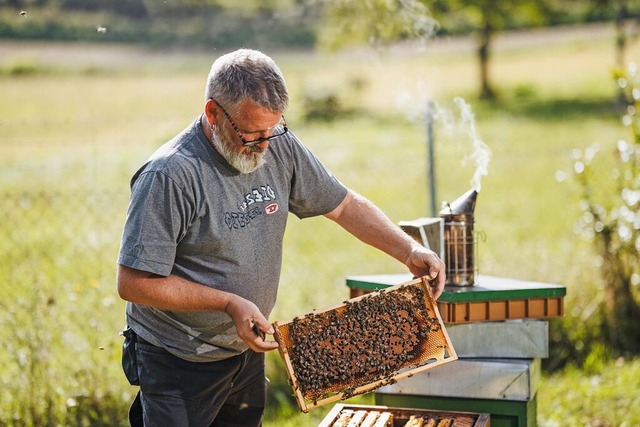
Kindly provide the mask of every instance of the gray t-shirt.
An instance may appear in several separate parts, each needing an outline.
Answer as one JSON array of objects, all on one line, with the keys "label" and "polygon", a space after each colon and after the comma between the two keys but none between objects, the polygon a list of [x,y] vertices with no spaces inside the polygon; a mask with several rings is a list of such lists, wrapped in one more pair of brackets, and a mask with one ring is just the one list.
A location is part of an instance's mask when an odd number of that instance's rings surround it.
[{"label": "gray t-shirt", "polygon": [[[147,163],[132,178],[132,192],[118,260],[119,264],[163,276],[173,274],[204,285],[239,295],[255,303],[267,319],[275,303],[282,261],[282,243],[289,211],[302,218],[329,213],[344,199],[347,190],[291,132],[273,141],[265,155],[266,164],[250,174],[241,174],[213,149],[198,120],[154,153]],[[162,310],[139,304],[127,303],[127,322],[136,333],[146,340],[184,359],[194,361],[215,361],[236,355],[246,350],[246,346],[237,335],[230,317],[222,312],[203,312],[191,313]]]}]

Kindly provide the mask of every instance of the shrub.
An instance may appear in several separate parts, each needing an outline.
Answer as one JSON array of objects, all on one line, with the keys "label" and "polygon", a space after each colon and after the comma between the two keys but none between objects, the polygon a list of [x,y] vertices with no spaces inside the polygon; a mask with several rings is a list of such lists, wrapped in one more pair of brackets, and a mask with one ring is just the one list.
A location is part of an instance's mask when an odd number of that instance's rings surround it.
[{"label": "shrub", "polygon": [[616,79],[626,107],[622,119],[623,125],[631,131],[630,139],[620,139],[616,144],[615,161],[608,174],[613,188],[608,188],[603,192],[596,192],[594,188],[602,188],[603,183],[602,168],[598,168],[595,161],[599,151],[595,145],[582,152],[577,152],[573,175],[580,188],[582,216],[579,220],[579,229],[584,236],[592,241],[600,267],[602,287],[604,293],[601,322],[598,327],[602,339],[616,354],[640,354],[640,307],[638,302],[640,278],[640,118],[638,110],[640,106],[640,75],[636,66],[631,64],[627,72],[616,73]]}]

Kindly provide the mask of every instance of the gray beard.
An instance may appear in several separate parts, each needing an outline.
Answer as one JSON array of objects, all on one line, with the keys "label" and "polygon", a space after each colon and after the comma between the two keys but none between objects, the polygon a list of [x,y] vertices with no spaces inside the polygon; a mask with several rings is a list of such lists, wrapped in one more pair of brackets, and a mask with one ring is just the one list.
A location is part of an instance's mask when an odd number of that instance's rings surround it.
[{"label": "gray beard", "polygon": [[223,158],[233,167],[241,173],[246,174],[250,173],[258,169],[266,162],[264,158],[264,152],[258,147],[249,147],[248,151],[252,155],[246,155],[247,151],[240,153],[236,152],[232,144],[228,143],[224,135],[216,129],[212,129],[212,143],[214,147]]}]

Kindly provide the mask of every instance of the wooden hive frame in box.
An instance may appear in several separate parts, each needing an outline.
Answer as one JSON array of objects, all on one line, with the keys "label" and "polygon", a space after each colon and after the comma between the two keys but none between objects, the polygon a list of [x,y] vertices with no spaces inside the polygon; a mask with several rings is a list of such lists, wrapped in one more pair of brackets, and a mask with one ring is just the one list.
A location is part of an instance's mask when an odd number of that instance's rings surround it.
[{"label": "wooden hive frame in box", "polygon": [[314,311],[285,322],[274,322],[275,338],[299,407],[304,413],[312,408],[367,392],[442,364],[456,360],[457,356],[444,327],[427,278],[423,277],[378,291],[347,300],[343,304],[320,311]]},{"label": "wooden hive frame in box", "polygon": [[[332,409],[317,427],[338,427],[385,426],[404,426],[408,425],[439,426],[448,425],[452,427],[490,427],[490,415],[486,413],[478,413],[454,411],[444,411],[423,409],[365,405],[357,405],[337,404]],[[416,422],[411,423],[412,417]]]}]

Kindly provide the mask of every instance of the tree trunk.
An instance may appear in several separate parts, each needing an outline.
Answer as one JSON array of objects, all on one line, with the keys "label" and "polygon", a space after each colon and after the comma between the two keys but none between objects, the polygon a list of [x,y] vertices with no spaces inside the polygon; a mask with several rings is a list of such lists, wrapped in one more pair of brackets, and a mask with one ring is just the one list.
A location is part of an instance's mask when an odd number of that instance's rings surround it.
[{"label": "tree trunk", "polygon": [[491,87],[489,75],[489,63],[491,39],[493,31],[492,27],[488,19],[485,19],[484,26],[481,32],[478,52],[480,69],[480,82],[481,84],[480,99],[495,99],[495,93]]},{"label": "tree trunk", "polygon": [[628,9],[626,1],[620,1],[615,21],[616,45],[616,66],[620,69],[626,69],[626,63],[625,58],[626,56],[627,37],[626,30],[626,22],[628,15]]}]

